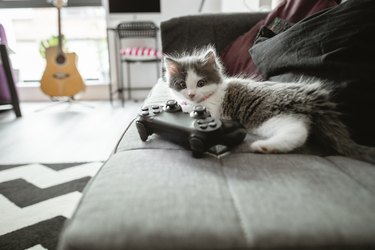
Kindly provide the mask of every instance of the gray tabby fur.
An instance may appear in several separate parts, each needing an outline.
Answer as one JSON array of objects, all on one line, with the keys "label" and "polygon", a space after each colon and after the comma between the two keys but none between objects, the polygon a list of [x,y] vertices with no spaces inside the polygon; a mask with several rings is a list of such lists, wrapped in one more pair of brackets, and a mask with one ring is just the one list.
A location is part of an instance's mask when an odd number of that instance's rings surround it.
[{"label": "gray tabby fur", "polygon": [[178,56],[165,56],[166,79],[172,93],[188,113],[194,105],[199,104],[206,106],[213,116],[240,121],[248,130],[258,135],[262,138],[252,143],[251,148],[254,152],[263,153],[284,153],[289,152],[303,145],[312,132],[339,154],[370,162],[375,163],[375,148],[359,145],[351,139],[348,130],[340,119],[340,114],[336,108],[337,104],[331,101],[334,91],[323,82],[316,79],[302,79],[296,82],[284,83],[267,81],[261,82],[249,78],[235,77],[229,78],[225,76],[223,67],[212,45],[189,54],[182,54]]}]

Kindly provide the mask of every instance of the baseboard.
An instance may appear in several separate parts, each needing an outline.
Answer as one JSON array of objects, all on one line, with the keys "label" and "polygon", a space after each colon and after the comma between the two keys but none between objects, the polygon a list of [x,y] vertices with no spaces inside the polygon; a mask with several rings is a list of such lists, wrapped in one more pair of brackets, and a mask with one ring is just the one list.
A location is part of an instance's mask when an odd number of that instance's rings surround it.
[{"label": "baseboard", "polygon": [[[107,84],[97,84],[93,85],[87,85],[85,90],[77,95],[77,98],[83,100],[109,100],[110,96],[109,85]],[[19,96],[20,102],[27,101],[49,101],[50,97],[44,94],[38,86],[18,86],[17,88]],[[144,99],[147,95],[149,91],[143,90],[145,91],[136,91],[132,92],[132,98],[137,99]],[[117,95],[114,95],[113,99],[117,99]],[[127,99],[127,95],[125,92],[125,100]]]}]

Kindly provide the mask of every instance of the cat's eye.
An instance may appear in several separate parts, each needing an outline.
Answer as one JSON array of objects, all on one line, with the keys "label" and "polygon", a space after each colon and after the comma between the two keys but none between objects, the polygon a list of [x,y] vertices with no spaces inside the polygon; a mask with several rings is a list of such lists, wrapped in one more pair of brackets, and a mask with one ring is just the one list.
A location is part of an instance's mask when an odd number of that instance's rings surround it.
[{"label": "cat's eye", "polygon": [[182,82],[179,82],[179,86],[181,89],[185,89],[186,87],[186,83],[184,81],[180,81]]},{"label": "cat's eye", "polygon": [[197,83],[197,87],[201,87],[205,86],[206,82],[205,80],[199,80]]}]

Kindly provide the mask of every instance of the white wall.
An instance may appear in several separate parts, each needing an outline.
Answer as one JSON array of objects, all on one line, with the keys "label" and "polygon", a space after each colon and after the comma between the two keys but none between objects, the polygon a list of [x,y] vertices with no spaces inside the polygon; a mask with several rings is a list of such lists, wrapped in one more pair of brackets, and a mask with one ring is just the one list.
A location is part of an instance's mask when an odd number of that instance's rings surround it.
[{"label": "white wall", "polygon": [[249,12],[254,11],[252,12],[261,11],[269,11],[279,4],[282,0],[221,0],[222,4],[221,8],[222,12]]}]

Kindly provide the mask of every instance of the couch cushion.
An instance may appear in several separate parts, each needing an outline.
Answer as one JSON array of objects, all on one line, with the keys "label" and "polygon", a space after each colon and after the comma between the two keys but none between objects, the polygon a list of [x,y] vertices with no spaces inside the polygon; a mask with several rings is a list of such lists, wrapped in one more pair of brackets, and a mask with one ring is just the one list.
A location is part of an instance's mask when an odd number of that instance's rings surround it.
[{"label": "couch cushion", "polygon": [[61,249],[112,249],[176,249],[194,247],[212,247],[212,249],[239,247],[245,244],[242,233],[232,201],[220,168],[220,161],[214,158],[194,159],[188,152],[180,150],[173,151],[164,149],[153,150],[131,150],[115,154],[105,165],[86,192],[80,207],[71,222],[67,225],[61,244]]},{"label": "couch cushion", "polygon": [[250,154],[240,155],[232,154],[222,160],[222,168],[243,228],[249,249],[253,247],[279,249],[298,247],[296,249],[325,247],[330,246],[335,250],[335,246],[358,246],[374,246],[375,241],[373,237],[375,230],[375,225],[369,225],[369,221],[375,221],[375,215],[372,208],[375,200],[373,187],[366,186],[358,179],[354,179],[333,163],[332,159],[340,158],[345,166],[358,167],[372,167],[370,176],[374,177],[375,171],[372,165],[340,157],[330,157],[326,158],[298,155],[260,155]]},{"label": "couch cushion", "polygon": [[[326,158],[304,155],[266,155],[233,153],[221,158],[207,157],[200,159],[192,158],[189,152],[185,150],[151,149],[138,150],[123,151],[115,154],[106,163],[87,189],[78,209],[72,219],[67,223],[59,244],[59,249],[104,249],[211,249],[342,249],[363,249],[375,247],[375,215],[373,210],[375,206],[374,185],[370,185],[361,177],[353,177],[349,172],[355,173],[360,169],[366,169],[367,180],[375,178],[375,167],[368,164],[340,157],[330,157]],[[344,164],[344,172],[338,164]]]}]

